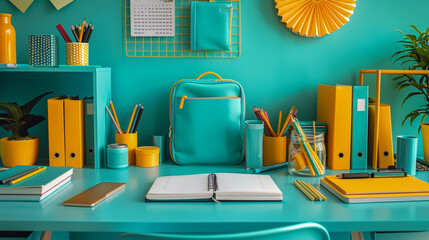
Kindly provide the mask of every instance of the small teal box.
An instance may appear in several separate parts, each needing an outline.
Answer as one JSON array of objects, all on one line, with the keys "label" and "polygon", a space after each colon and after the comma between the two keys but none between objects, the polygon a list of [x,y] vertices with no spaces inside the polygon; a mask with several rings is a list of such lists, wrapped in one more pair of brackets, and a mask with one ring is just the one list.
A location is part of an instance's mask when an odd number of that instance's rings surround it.
[{"label": "small teal box", "polygon": [[29,65],[40,66],[58,66],[59,62],[58,51],[58,37],[55,35],[28,35],[29,51]]}]

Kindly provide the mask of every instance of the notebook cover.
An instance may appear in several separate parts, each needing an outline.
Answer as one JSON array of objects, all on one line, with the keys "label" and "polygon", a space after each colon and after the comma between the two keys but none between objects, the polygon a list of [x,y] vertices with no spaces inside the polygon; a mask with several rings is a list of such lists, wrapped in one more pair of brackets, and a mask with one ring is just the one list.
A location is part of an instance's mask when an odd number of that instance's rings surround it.
[{"label": "notebook cover", "polygon": [[191,51],[229,51],[231,48],[231,36],[230,36],[232,16],[232,4],[228,2],[205,2],[191,1]]},{"label": "notebook cover", "polygon": [[371,178],[349,179],[342,179],[335,176],[326,176],[324,179],[337,189],[340,192],[347,195],[374,194],[404,193],[410,193],[425,192],[429,193],[429,184],[423,181],[411,176],[403,177],[379,178]]},{"label": "notebook cover", "polygon": [[110,182],[102,182],[71,198],[65,201],[63,205],[70,206],[74,206],[91,207],[96,205],[108,197],[125,187],[126,183]]},{"label": "notebook cover", "polygon": [[407,193],[385,194],[371,194],[351,195],[347,195],[340,192],[329,182],[325,179],[321,179],[320,184],[337,197],[344,202],[349,203],[359,203],[382,202],[387,202],[410,201],[420,201],[429,200],[429,193]]}]

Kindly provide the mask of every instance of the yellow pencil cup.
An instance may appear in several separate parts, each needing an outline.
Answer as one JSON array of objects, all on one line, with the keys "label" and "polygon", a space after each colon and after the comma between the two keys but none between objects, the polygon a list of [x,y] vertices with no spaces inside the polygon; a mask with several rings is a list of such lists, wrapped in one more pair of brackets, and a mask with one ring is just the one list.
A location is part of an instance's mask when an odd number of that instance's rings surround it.
[{"label": "yellow pencil cup", "polygon": [[136,166],[139,167],[154,167],[159,166],[159,155],[160,151],[159,147],[149,146],[144,146],[142,147],[138,147],[136,150]]},{"label": "yellow pencil cup", "polygon": [[287,139],[286,136],[282,137],[273,137],[265,136],[264,134],[263,141],[263,166],[267,166],[275,164],[282,163],[286,162],[286,143]]},{"label": "yellow pencil cup", "polygon": [[87,43],[78,43],[72,42],[74,43],[66,43],[66,64],[69,65],[89,65],[89,44]]},{"label": "yellow pencil cup", "polygon": [[129,165],[134,164],[136,161],[136,155],[135,151],[138,145],[137,136],[137,132],[135,133],[126,133],[118,134],[120,133],[115,133],[115,143],[118,143],[127,144],[128,148],[128,161]]}]

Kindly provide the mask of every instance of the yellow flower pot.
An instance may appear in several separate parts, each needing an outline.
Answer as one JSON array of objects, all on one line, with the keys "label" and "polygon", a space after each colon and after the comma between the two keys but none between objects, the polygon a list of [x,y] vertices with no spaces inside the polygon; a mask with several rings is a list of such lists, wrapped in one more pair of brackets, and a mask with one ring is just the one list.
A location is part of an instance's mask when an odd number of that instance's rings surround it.
[{"label": "yellow flower pot", "polygon": [[11,141],[11,137],[8,137],[0,139],[0,155],[3,165],[8,168],[14,167],[20,165],[35,165],[38,157],[39,147],[39,137],[30,137],[33,139],[25,140]]},{"label": "yellow flower pot", "polygon": [[429,161],[429,123],[422,123],[421,126],[422,131],[423,149],[424,153],[424,157],[426,161]]}]

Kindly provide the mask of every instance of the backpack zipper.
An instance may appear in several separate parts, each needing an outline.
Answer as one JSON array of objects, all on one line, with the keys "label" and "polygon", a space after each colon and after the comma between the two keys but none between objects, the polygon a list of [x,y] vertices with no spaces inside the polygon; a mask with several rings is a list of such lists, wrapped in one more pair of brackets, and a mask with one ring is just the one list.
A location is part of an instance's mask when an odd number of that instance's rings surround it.
[{"label": "backpack zipper", "polygon": [[179,105],[179,109],[182,109],[185,101],[185,99],[239,99],[240,97],[231,96],[221,97],[199,97],[189,98],[185,95],[181,96],[183,97],[179,97],[181,100]]}]

